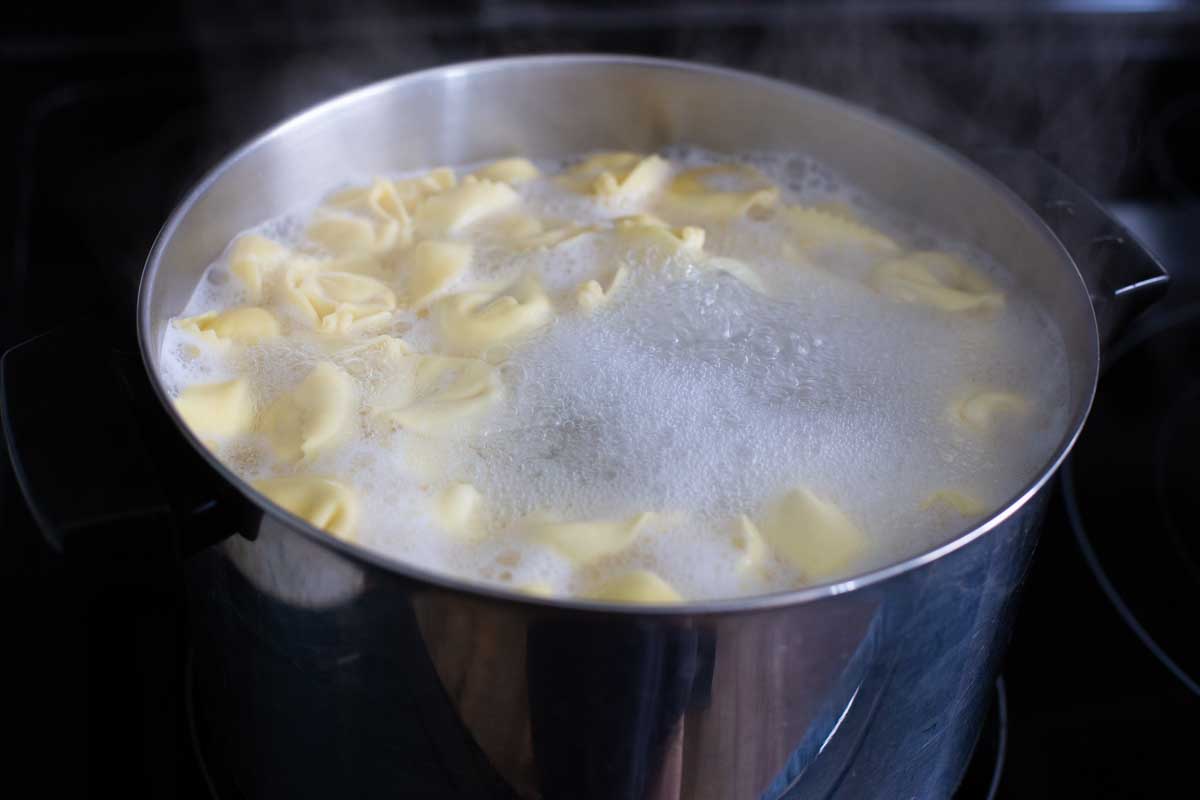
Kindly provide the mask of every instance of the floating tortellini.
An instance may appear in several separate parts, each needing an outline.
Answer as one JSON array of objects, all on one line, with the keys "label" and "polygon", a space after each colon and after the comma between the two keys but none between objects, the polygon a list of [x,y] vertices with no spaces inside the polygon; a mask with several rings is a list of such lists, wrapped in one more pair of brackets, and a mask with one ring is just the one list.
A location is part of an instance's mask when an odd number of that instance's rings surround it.
[{"label": "floating tortellini", "polygon": [[478,354],[493,346],[506,343],[532,333],[549,322],[553,315],[553,310],[549,299],[535,277],[527,275],[508,288],[492,291],[470,291],[450,295],[437,301],[432,307],[440,337],[455,353]]},{"label": "floating tortellini", "polygon": [[896,242],[885,234],[860,222],[816,207],[794,206],[785,209],[781,215],[794,242],[802,251],[807,253],[847,248],[857,248],[876,255],[896,253],[900,250]]},{"label": "floating tortellini", "polygon": [[751,577],[762,573],[769,558],[769,549],[762,535],[747,515],[739,515],[734,525],[733,543],[739,554],[737,558],[736,569],[744,576]]},{"label": "floating tortellini", "polygon": [[244,377],[227,381],[192,385],[183,390],[175,401],[175,407],[188,426],[202,439],[222,439],[246,433],[251,429],[254,417],[254,404],[249,383]]},{"label": "floating tortellini", "polygon": [[265,280],[274,270],[282,265],[292,254],[288,248],[264,236],[257,234],[246,234],[236,239],[229,257],[229,270],[242,284],[251,302],[257,302],[262,299]]},{"label": "floating tortellini", "polygon": [[575,294],[577,302],[582,309],[589,312],[594,311],[611,300],[614,294],[618,292],[627,280],[629,271],[625,266],[619,266],[603,284],[599,281],[594,279],[587,281],[578,287]]},{"label": "floating tortellini", "polygon": [[319,362],[295,389],[277,398],[262,414],[259,427],[279,459],[291,462],[311,459],[341,442],[353,424],[357,405],[355,384],[348,374],[330,362]]},{"label": "floating tortellini", "polygon": [[747,165],[725,164],[692,168],[679,173],[669,184],[663,204],[663,209],[675,215],[718,220],[727,220],[743,216],[755,209],[771,209],[778,200],[779,190],[761,172]]},{"label": "floating tortellini", "polygon": [[667,254],[686,252],[694,254],[702,251],[707,235],[702,228],[691,226],[673,228],[659,218],[644,214],[617,219],[613,227],[621,243],[629,248],[652,248]]},{"label": "floating tortellini", "polygon": [[177,320],[175,324],[181,329],[212,343],[218,344],[225,343],[252,344],[280,335],[280,326],[278,320],[267,310],[257,307],[240,307],[221,312],[209,312],[196,316]]},{"label": "floating tortellini", "polygon": [[470,244],[429,240],[418,243],[408,255],[403,270],[405,284],[404,305],[414,309],[421,309],[461,277],[467,269],[471,261],[473,250]]},{"label": "floating tortellini", "polygon": [[472,175],[478,179],[494,181],[517,185],[540,177],[540,171],[529,159],[513,157],[495,161],[475,171]]},{"label": "floating tortellini", "polygon": [[533,540],[550,546],[579,566],[590,564],[602,558],[614,555],[628,547],[646,527],[656,519],[657,515],[652,512],[644,512],[626,519],[561,522],[544,513],[532,515],[524,521],[523,527]]},{"label": "floating tortellini", "polygon": [[342,539],[352,539],[358,523],[359,512],[357,495],[348,487],[337,481],[319,476],[302,474],[258,480],[252,486],[273,502],[316,527]]},{"label": "floating tortellini", "polygon": [[333,195],[327,203],[330,207],[357,211],[361,216],[333,214],[321,209],[308,229],[308,237],[336,255],[369,251],[383,251],[395,246],[407,247],[412,241],[412,221],[409,212],[394,183],[377,177],[371,186],[346,190]]},{"label": "floating tortellini", "polygon": [[770,507],[757,527],[765,540],[782,560],[809,580],[818,580],[842,573],[865,554],[867,546],[866,536],[837,506],[819,498],[808,489],[801,487],[788,492]]},{"label": "floating tortellini", "polygon": [[670,163],[656,155],[644,156],[626,152],[596,154],[567,171],[563,177],[563,183],[579,193],[590,194],[616,204],[627,204],[644,200],[664,186],[670,174]]},{"label": "floating tortellini", "polygon": [[951,416],[958,423],[976,432],[983,433],[990,432],[1000,419],[1007,417],[1022,417],[1030,411],[1029,401],[1022,395],[1011,392],[988,390],[982,390],[967,394],[951,405]]},{"label": "floating tortellini", "polygon": [[406,246],[411,242],[412,230],[411,214],[395,183],[377,177],[370,187],[352,189],[341,192],[330,198],[329,205],[352,209],[368,213],[375,221],[378,227],[375,236],[377,241],[394,235],[394,243],[400,246]]},{"label": "floating tortellini", "polygon": [[903,302],[927,305],[949,312],[961,312],[977,310],[998,310],[1004,307],[1004,294],[996,289],[987,278],[956,256],[936,251],[921,251],[882,263],[875,270],[870,280],[872,286],[887,297]]},{"label": "floating tortellini", "polygon": [[376,414],[398,428],[426,436],[464,436],[472,432],[472,424],[502,397],[502,384],[495,366],[478,359],[426,354],[410,354],[396,360],[393,377],[374,402]]},{"label": "floating tortellini", "polygon": [[379,217],[390,217],[404,225],[405,220],[411,220],[412,213],[422,201],[433,195],[454,187],[458,183],[454,172],[451,168],[441,167],[421,175],[394,181],[378,178],[368,187],[354,187],[340,191],[330,196],[326,202],[330,206],[368,211]]},{"label": "floating tortellini", "polygon": [[435,521],[446,531],[458,539],[474,541],[480,538],[487,532],[481,521],[481,495],[474,486],[462,482],[452,484],[443,490],[435,497],[432,511]]},{"label": "floating tortellini", "polygon": [[488,217],[512,209],[521,201],[519,196],[508,184],[485,180],[469,179],[456,187],[429,197],[417,208],[414,218],[416,231],[419,236],[430,238],[443,237],[457,233]]},{"label": "floating tortellini", "polygon": [[684,598],[676,589],[656,573],[648,570],[635,570],[619,576],[603,584],[595,591],[588,596],[592,599],[614,602],[644,604],[667,604],[684,602]]},{"label": "floating tortellini", "polygon": [[973,496],[962,491],[954,489],[942,489],[931,494],[921,505],[921,509],[925,510],[945,508],[953,511],[964,517],[976,517],[981,516],[987,512],[987,507]]},{"label": "floating tortellini", "polygon": [[542,248],[552,248],[576,242],[589,235],[601,232],[599,227],[590,225],[586,226],[573,223],[565,223],[544,229],[540,232],[522,239],[516,243],[518,247],[524,250],[530,250]]},{"label": "floating tortellini", "polygon": [[347,335],[378,325],[386,324],[397,305],[395,294],[387,285],[370,276],[347,272],[323,271],[306,264],[290,267],[285,277],[284,300],[311,326],[324,333]]}]

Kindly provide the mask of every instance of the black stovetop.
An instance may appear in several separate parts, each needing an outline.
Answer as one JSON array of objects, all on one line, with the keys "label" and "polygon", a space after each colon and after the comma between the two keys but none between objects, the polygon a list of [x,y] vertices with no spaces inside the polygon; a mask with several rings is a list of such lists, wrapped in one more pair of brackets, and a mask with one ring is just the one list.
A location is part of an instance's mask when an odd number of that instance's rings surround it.
[{"label": "black stovetop", "polygon": [[[999,11],[991,4],[902,3],[815,4],[646,2],[598,4],[444,2],[437,13],[360,1],[302,11],[294,3],[229,13],[198,3],[35,9],[0,30],[0,65],[9,82],[7,123],[0,123],[12,178],[0,225],[13,245],[0,264],[0,347],[88,315],[115,346],[132,349],[132,306],[140,265],[159,225],[187,186],[239,141],[297,109],[362,83],[428,65],[517,52],[618,51],[697,59],[765,72],[849,97],[961,145],[985,136],[1042,153],[1095,192],[1160,255],[1175,280],[1167,300],[1133,326],[1110,360],[1093,414],[1053,500],[1004,669],[1004,705],[997,707],[961,796],[986,797],[1000,761],[999,798],[1163,796],[1191,778],[1196,725],[1200,723],[1200,663],[1191,615],[1200,610],[1200,547],[1194,539],[1196,408],[1200,393],[1200,269],[1189,258],[1200,249],[1200,161],[1193,146],[1200,123],[1198,17],[1175,3],[1046,3]],[[210,786],[195,750],[187,709],[187,627],[176,576],[162,573],[117,585],[55,555],[43,542],[21,501],[7,461],[0,458],[0,603],[10,730],[6,781],[43,787],[42,795],[208,798]]]}]

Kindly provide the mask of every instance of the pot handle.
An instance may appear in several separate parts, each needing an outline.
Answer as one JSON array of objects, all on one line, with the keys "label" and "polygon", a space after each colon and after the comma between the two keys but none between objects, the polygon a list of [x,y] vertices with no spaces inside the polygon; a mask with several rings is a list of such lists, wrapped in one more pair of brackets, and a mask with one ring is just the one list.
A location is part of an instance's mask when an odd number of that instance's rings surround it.
[{"label": "pot handle", "polygon": [[238,530],[251,531],[246,512],[252,508],[198,456],[172,426],[151,389],[140,359],[95,339],[94,326],[80,324],[36,337],[10,349],[0,360],[0,418],[14,474],[32,514],[50,545],[70,558],[97,560],[122,574],[179,559]]},{"label": "pot handle", "polygon": [[1066,175],[1032,152],[994,147],[972,153],[971,158],[999,178],[1037,213],[1063,245],[1075,262],[1089,290],[1098,325],[1102,346],[1107,346],[1132,319],[1164,295],[1170,278],[1157,258],[1120,222],[1111,215],[1087,192]]}]

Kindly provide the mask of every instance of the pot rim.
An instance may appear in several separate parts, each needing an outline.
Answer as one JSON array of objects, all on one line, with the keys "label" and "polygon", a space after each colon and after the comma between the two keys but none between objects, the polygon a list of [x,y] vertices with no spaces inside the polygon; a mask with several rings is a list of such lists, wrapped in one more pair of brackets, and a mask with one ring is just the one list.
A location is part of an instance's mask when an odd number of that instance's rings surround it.
[{"label": "pot rim", "polygon": [[697,73],[769,86],[775,89],[816,98],[859,118],[884,125],[973,173],[1009,202],[1073,271],[1085,296],[1088,292],[1077,265],[1043,220],[1003,182],[951,148],[906,125],[842,99],[782,80],[717,65],[671,59],[605,54],[552,54],[476,60],[434,67],[389,78],[335,96],[295,114],[241,145],[206,173],[176,205],[156,237],[143,268],[139,286],[137,315],[139,351],[153,389],[169,417],[201,457],[223,478],[263,512],[319,546],[333,550],[356,563],[376,567],[438,588],[503,602],[582,612],[677,617],[738,614],[814,602],[873,586],[943,558],[1003,524],[1044,487],[1068,455],[1080,433],[1094,400],[1099,370],[1099,334],[1094,312],[1089,313],[1091,352],[1077,356],[1092,359],[1091,379],[1083,403],[1044,466],[993,514],[942,543],[900,561],[839,580],[764,594],[672,604],[625,604],[570,597],[542,597],[430,570],[329,534],[280,508],[221,463],[183,422],[152,365],[156,360],[151,351],[150,293],[163,255],[183,217],[232,165],[250,153],[338,107],[358,103],[401,84],[431,80],[461,80],[487,72],[527,67],[600,64]]}]

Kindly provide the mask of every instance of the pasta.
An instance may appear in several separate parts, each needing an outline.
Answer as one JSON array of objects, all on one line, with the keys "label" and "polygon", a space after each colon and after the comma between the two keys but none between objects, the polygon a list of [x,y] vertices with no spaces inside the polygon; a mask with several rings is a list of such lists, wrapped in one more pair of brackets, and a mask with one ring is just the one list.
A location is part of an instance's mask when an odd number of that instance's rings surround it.
[{"label": "pasta", "polygon": [[233,380],[216,383],[194,385],[187,388],[176,398],[175,407],[188,426],[202,438],[228,438],[247,432],[253,421],[254,408],[248,381],[242,377]]},{"label": "pasta", "polygon": [[624,520],[599,520],[572,522],[558,522],[547,519],[545,515],[537,515],[526,521],[525,527],[532,538],[555,549],[578,565],[585,565],[605,557],[613,555],[628,547],[643,529],[654,520],[655,514],[646,512]]},{"label": "pasta", "polygon": [[280,334],[280,325],[274,316],[267,310],[255,307],[241,307],[219,313],[209,312],[196,316],[177,320],[175,324],[180,328],[213,343],[226,343],[253,344],[263,340],[275,337]]},{"label": "pasta", "polygon": [[276,505],[335,537],[540,598],[576,598],[630,604],[673,604],[836,581],[886,562],[905,542],[923,546],[990,513],[1027,469],[1016,444],[1061,427],[1062,382],[1043,385],[1058,347],[1031,303],[982,256],[964,259],[962,246],[875,225],[853,194],[794,188],[820,166],[756,157],[739,162],[612,150],[583,156],[565,170],[521,157],[374,179],[332,192],[316,209],[237,236],[164,335],[162,362],[178,413],[207,448]]},{"label": "pasta", "polygon": [[229,270],[242,283],[251,302],[258,302],[263,298],[264,279],[290,256],[290,251],[285,247],[263,236],[256,234],[243,235],[235,240],[229,259]]},{"label": "pasta", "polygon": [[321,271],[306,263],[289,267],[285,280],[285,301],[296,314],[309,325],[324,333],[346,335],[388,322],[389,312],[398,306],[394,292],[379,280],[367,276],[349,272]]},{"label": "pasta", "polygon": [[253,487],[274,503],[316,527],[343,539],[353,539],[359,514],[357,497],[347,486],[332,479],[311,475],[290,476],[271,478],[254,482]]},{"label": "pasta", "polygon": [[970,394],[955,404],[952,413],[955,420],[975,432],[985,433],[991,430],[1001,417],[1019,417],[1028,413],[1029,405],[1025,398],[1012,392],[992,391],[981,391]]},{"label": "pasta", "polygon": [[420,243],[410,253],[404,269],[405,281],[404,306],[416,309],[422,308],[461,277],[469,266],[473,252],[472,246],[468,244],[428,240]]},{"label": "pasta", "polygon": [[394,370],[394,376],[383,393],[375,402],[375,413],[396,427],[427,436],[465,435],[472,429],[470,424],[501,398],[502,389],[496,369],[486,362],[479,359],[413,354],[400,357],[401,363]]},{"label": "pasta", "polygon": [[826,578],[842,572],[864,555],[866,548],[866,540],[861,530],[836,506],[819,498],[806,488],[798,488],[786,493],[767,513],[758,527],[763,537],[780,557],[803,574],[815,579]]},{"label": "pasta", "polygon": [[280,397],[263,412],[259,426],[279,459],[290,462],[313,459],[318,454],[336,445],[348,432],[356,404],[354,382],[348,374],[330,362],[322,362],[317,364],[295,390]]},{"label": "pasta", "polygon": [[486,532],[479,522],[481,495],[473,486],[463,483],[455,483],[440,492],[435,500],[433,511],[435,518],[445,531],[458,538],[469,540],[478,539]]},{"label": "pasta", "polygon": [[540,177],[541,173],[537,167],[527,159],[521,158],[507,158],[492,162],[488,165],[473,172],[473,176],[482,180],[488,180],[516,185],[530,181]]},{"label": "pasta", "polygon": [[655,573],[647,570],[639,570],[625,574],[610,581],[598,588],[592,597],[598,600],[642,604],[667,604],[683,602],[683,597],[668,583]]},{"label": "pasta", "polygon": [[553,314],[550,301],[535,277],[528,275],[508,287],[493,291],[471,291],[450,295],[434,304],[433,311],[441,339],[453,353],[478,354],[491,346],[505,343],[531,333],[548,322]]},{"label": "pasta", "polygon": [[454,234],[488,217],[510,209],[519,203],[519,195],[507,184],[484,180],[473,180],[431,196],[418,207],[415,216],[416,233],[424,237],[436,237]]},{"label": "pasta", "polygon": [[871,279],[871,284],[881,293],[895,300],[926,305],[950,312],[961,312],[981,309],[998,310],[1004,307],[1004,295],[993,288],[989,281],[958,258],[945,253],[922,251],[897,259],[887,261],[877,267]]},{"label": "pasta", "polygon": [[745,215],[752,211],[772,208],[778,200],[779,191],[760,171],[745,165],[726,164],[693,168],[680,173],[669,185],[663,207],[675,215],[720,219],[731,219]]}]

